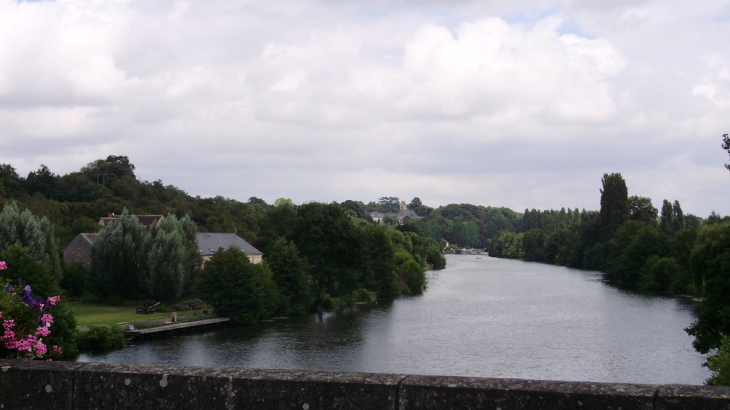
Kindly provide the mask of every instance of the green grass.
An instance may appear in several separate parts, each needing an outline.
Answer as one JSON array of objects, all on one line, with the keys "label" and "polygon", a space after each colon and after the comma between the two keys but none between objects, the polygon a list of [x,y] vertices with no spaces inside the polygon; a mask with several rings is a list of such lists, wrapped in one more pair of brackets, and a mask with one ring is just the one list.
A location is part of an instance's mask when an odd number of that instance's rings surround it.
[{"label": "green grass", "polygon": [[137,314],[135,310],[135,306],[115,306],[77,302],[71,302],[78,326],[105,325],[113,325],[123,322],[137,322],[154,319],[164,318],[170,316],[170,312],[163,312],[151,314]]}]

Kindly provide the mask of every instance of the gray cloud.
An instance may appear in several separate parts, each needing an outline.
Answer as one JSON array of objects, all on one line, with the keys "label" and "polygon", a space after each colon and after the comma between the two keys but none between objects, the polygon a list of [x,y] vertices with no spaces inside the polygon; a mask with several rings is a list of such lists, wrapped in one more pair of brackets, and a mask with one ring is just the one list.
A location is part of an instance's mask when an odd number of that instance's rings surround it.
[{"label": "gray cloud", "polygon": [[730,214],[730,200],[725,195],[730,177],[721,165],[728,161],[719,146],[720,136],[730,131],[730,60],[727,7],[722,1],[562,2],[516,1],[398,2],[286,1],[276,3],[215,1],[96,2],[77,0],[32,3],[0,0],[0,162],[11,163],[24,174],[44,163],[57,173],[71,172],[96,159],[112,154],[129,155],[142,179],[161,179],[194,195],[222,195],[244,200],[253,195],[270,201],[283,196],[295,201],[372,200],[382,195],[417,196],[431,206],[454,202],[526,208],[573,207],[597,209],[601,175],[606,172],[623,172],[632,194],[650,196],[657,205],[663,198],[680,200],[685,211],[704,216],[711,210]]}]

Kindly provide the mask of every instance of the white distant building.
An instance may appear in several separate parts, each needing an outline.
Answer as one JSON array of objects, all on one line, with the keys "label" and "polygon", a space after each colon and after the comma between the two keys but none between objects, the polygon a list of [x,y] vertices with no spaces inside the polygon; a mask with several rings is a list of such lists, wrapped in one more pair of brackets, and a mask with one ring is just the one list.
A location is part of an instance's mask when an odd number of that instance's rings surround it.
[{"label": "white distant building", "polygon": [[383,219],[387,216],[391,217],[395,223],[402,224],[408,219],[416,220],[417,219],[421,219],[414,211],[410,210],[401,210],[396,213],[392,213],[370,212],[369,215],[374,221],[378,223],[383,223]]}]

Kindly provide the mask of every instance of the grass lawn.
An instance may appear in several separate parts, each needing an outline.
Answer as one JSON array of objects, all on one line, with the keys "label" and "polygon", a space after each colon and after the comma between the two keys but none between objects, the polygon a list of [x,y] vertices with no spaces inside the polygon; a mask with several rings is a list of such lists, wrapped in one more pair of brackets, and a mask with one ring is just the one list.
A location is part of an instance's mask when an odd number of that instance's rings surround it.
[{"label": "grass lawn", "polygon": [[144,320],[157,319],[171,316],[170,312],[163,312],[151,314],[137,314],[135,310],[135,306],[115,306],[76,302],[71,302],[71,307],[74,312],[78,326],[103,325],[112,325],[123,322],[139,322]]}]

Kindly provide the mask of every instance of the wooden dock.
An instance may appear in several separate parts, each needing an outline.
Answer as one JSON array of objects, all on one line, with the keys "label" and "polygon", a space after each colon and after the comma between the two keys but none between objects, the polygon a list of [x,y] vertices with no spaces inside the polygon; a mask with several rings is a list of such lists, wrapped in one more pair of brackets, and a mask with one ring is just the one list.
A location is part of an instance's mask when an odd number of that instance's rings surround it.
[{"label": "wooden dock", "polygon": [[167,324],[160,326],[143,329],[133,330],[126,330],[124,333],[127,341],[138,341],[166,337],[173,335],[197,332],[231,324],[230,318],[214,318],[188,322],[171,324]]}]

